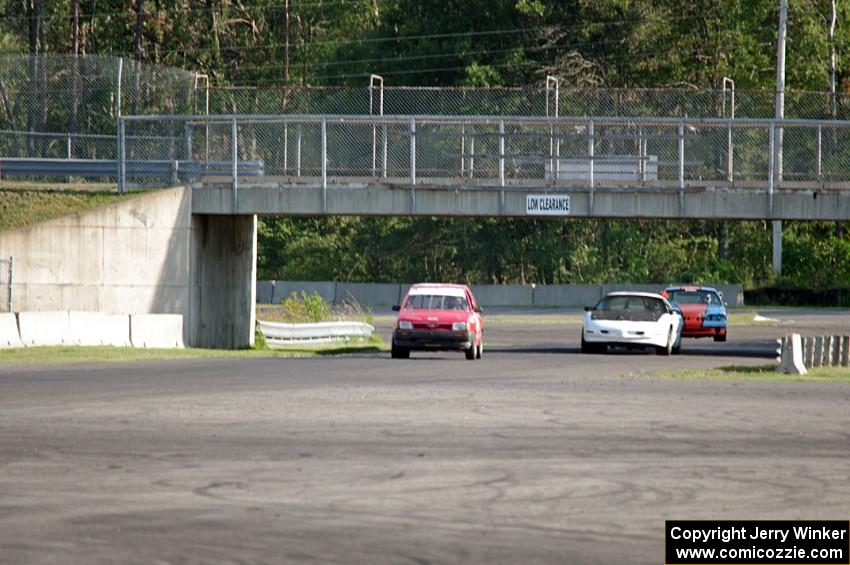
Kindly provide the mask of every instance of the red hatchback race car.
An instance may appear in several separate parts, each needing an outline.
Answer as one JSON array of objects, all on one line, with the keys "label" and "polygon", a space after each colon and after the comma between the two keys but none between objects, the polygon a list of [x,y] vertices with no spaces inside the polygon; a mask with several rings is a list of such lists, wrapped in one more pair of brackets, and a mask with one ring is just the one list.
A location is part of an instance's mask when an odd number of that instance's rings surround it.
[{"label": "red hatchback race car", "polygon": [[408,358],[412,350],[425,351],[448,350],[464,351],[467,360],[481,359],[483,354],[483,330],[480,306],[469,288],[465,285],[426,283],[412,285],[401,304],[392,308],[399,313],[392,336],[391,358]]}]

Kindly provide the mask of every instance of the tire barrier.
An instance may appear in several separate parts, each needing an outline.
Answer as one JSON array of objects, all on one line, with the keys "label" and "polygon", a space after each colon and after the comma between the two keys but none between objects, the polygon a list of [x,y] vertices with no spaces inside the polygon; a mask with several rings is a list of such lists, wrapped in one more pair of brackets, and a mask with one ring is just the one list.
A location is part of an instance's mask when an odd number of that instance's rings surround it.
[{"label": "tire barrier", "polygon": [[268,343],[274,345],[286,345],[304,343],[328,343],[347,340],[347,339],[368,337],[374,334],[375,328],[368,323],[347,321],[298,324],[293,324],[259,321],[259,326]]},{"label": "tire barrier", "polygon": [[806,374],[806,369],[820,367],[835,366],[850,367],[850,336],[844,335],[816,336],[802,336],[798,334],[792,334],[777,340],[777,348],[779,367],[780,372],[795,374]]}]

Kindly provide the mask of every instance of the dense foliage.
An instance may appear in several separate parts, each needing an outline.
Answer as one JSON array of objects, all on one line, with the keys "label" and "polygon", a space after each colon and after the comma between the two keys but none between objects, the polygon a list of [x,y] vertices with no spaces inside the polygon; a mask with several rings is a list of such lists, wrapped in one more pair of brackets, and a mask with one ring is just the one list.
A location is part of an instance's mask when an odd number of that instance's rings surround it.
[{"label": "dense foliage", "polygon": [[[342,84],[366,85],[369,73],[380,73],[393,85],[488,86],[540,84],[546,75],[557,75],[566,86],[715,88],[724,76],[734,77],[738,88],[774,89],[778,0],[69,0],[1,0],[0,47],[8,52],[113,53],[208,73],[213,84],[292,85]],[[261,222],[261,278],[358,280],[456,280],[473,282],[726,281],[753,284],[784,282],[806,286],[850,285],[850,237],[835,223],[785,223],[784,281],[773,281],[770,263],[771,229],[765,222],[553,221],[510,219],[350,218],[271,218]],[[786,82],[789,90],[828,90],[830,51],[837,60],[834,83],[839,92],[850,93],[850,2],[838,1],[834,38],[828,35],[831,0],[790,0]]]}]

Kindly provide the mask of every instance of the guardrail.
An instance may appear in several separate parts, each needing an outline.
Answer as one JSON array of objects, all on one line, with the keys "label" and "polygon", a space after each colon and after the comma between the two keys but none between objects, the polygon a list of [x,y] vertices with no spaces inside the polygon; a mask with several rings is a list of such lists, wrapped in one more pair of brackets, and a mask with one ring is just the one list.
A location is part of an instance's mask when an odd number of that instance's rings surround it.
[{"label": "guardrail", "polygon": [[345,321],[298,324],[293,324],[259,321],[260,330],[270,344],[280,345],[304,343],[327,343],[347,340],[345,339],[370,337],[376,329],[369,324],[361,322]]}]

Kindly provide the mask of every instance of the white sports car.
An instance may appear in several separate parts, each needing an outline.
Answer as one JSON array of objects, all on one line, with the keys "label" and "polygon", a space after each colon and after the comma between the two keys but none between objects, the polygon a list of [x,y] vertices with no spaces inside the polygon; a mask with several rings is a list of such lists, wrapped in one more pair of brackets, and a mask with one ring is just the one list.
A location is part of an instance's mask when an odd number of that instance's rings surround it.
[{"label": "white sports car", "polygon": [[659,294],[635,292],[616,292],[608,294],[594,306],[585,308],[581,343],[582,353],[605,353],[609,345],[629,348],[644,347],[654,347],[659,355],[669,355],[680,351],[683,320],[680,312]]}]

